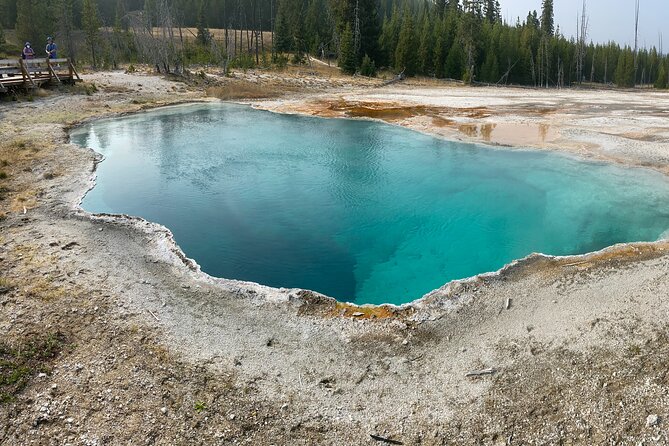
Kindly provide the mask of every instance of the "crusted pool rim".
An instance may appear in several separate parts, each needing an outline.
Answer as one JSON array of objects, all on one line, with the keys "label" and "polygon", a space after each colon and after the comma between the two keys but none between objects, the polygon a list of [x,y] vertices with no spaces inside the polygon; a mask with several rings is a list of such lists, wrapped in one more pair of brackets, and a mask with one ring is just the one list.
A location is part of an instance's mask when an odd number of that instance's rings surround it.
[{"label": "crusted pool rim", "polygon": [[[86,196],[96,185],[97,167],[105,158],[91,148],[81,147],[91,152],[93,162],[87,184],[77,191],[77,198],[68,204],[74,216],[103,224],[118,225],[159,238],[158,253],[163,261],[177,267],[185,267],[194,285],[214,286],[223,291],[254,302],[297,306],[299,315],[326,318],[349,318],[372,321],[400,320],[410,322],[420,322],[439,319],[444,315],[458,310],[472,301],[474,297],[488,287],[499,281],[512,281],[535,273],[548,273],[563,268],[569,268],[584,271],[609,265],[613,262],[621,264],[656,258],[665,255],[669,247],[669,240],[660,240],[653,242],[637,242],[616,244],[597,251],[578,255],[556,256],[534,253],[520,259],[514,260],[496,271],[481,273],[472,277],[450,281],[441,287],[402,305],[388,304],[357,304],[341,301],[314,291],[298,288],[276,288],[253,282],[214,277],[202,271],[200,266],[195,260],[188,257],[178,244],[169,228],[139,217],[122,214],[109,214],[89,213],[80,206]],[[94,121],[111,120],[124,116],[135,115],[163,108],[172,108],[210,103],[231,103],[252,106],[262,110],[283,113],[251,103],[205,99],[198,99],[145,106],[139,110],[122,112],[87,118],[65,127],[68,142],[73,130]],[[364,116],[358,117],[352,116],[347,119],[368,119],[388,123],[381,119]],[[401,123],[393,123],[402,127],[413,128]],[[654,166],[642,166],[663,172]],[[444,137],[423,131],[432,136]],[[505,306],[513,305],[510,300]],[[628,167],[640,167],[633,164]]]}]

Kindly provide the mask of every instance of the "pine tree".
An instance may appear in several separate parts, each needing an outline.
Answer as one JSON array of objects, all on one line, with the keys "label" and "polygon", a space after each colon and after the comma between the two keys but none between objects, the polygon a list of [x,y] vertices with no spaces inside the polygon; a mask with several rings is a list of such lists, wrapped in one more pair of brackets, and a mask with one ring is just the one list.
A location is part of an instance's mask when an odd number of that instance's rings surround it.
[{"label": "pine tree", "polygon": [[0,28],[4,28],[9,29],[14,28],[16,21],[16,15],[17,0],[0,0]]},{"label": "pine tree", "polygon": [[360,75],[370,77],[375,77],[377,73],[376,72],[376,68],[375,64],[367,54],[363,58],[362,63],[360,69]]},{"label": "pine tree", "polygon": [[16,5],[17,16],[15,27],[17,36],[21,42],[30,41],[35,48],[40,47],[45,40],[48,33],[53,32],[50,28],[51,24],[47,17],[47,11],[51,8],[45,7],[44,2],[36,0],[17,0]]},{"label": "pine tree", "polygon": [[58,18],[58,27],[61,38],[61,42],[64,46],[68,56],[74,63],[76,60],[75,47],[74,43],[75,19],[75,0],[60,0],[59,9],[60,14]]},{"label": "pine tree", "polygon": [[82,9],[82,26],[86,36],[86,41],[89,48],[90,48],[93,66],[97,68],[97,53],[100,42],[100,29],[101,24],[95,0],[83,0]]},{"label": "pine tree", "polygon": [[464,55],[462,50],[462,46],[459,42],[455,41],[452,46],[448,54],[445,64],[445,77],[453,79],[462,79],[464,72],[463,66],[464,62]]},{"label": "pine tree", "polygon": [[541,21],[540,24],[542,33],[547,36],[554,36],[554,13],[553,0],[543,0],[542,5]]},{"label": "pine tree", "polygon": [[438,21],[434,28],[434,34],[433,39],[435,42],[432,66],[434,67],[435,76],[438,78],[444,78],[444,66],[448,51],[447,38],[443,20],[438,20]]},{"label": "pine tree", "polygon": [[289,18],[289,2],[285,0],[280,1],[276,18],[276,22],[274,36],[274,48],[276,52],[281,53],[289,52],[292,47],[292,42]]},{"label": "pine tree", "polygon": [[433,72],[434,38],[432,22],[428,14],[424,14],[422,22],[420,36],[420,44],[418,52],[418,69],[422,74],[427,75]]},{"label": "pine tree", "polygon": [[417,46],[416,41],[416,37],[414,27],[413,17],[407,6],[404,12],[402,20],[402,25],[395,53],[395,67],[396,71],[403,72],[408,76],[413,76],[416,72],[417,65],[416,50]]},{"label": "pine tree", "polygon": [[366,54],[373,62],[377,62],[382,59],[379,41],[381,33],[381,29],[376,0],[359,0],[359,12],[361,39],[358,57]]},{"label": "pine tree", "polygon": [[491,23],[495,23],[501,21],[501,10],[500,5],[498,0],[485,0],[484,6],[483,11],[484,9],[484,15],[486,20]]},{"label": "pine tree", "polygon": [[[292,38],[293,40],[292,45],[294,54],[293,55],[293,63],[304,63],[304,53],[308,50],[307,46],[305,24],[304,17],[300,10],[296,8],[292,26]],[[356,66],[357,64],[357,53],[356,56]]]},{"label": "pine tree", "polygon": [[478,58],[478,53],[481,46],[481,26],[483,18],[481,4],[480,0],[464,0],[463,5],[463,10],[464,14],[461,16],[460,29],[460,40],[464,46],[465,64],[465,73],[464,80],[471,83],[474,79],[476,70],[476,62]]},{"label": "pine tree", "polygon": [[439,18],[443,18],[446,8],[446,0],[437,0],[435,1],[437,13]]},{"label": "pine tree", "polygon": [[499,72],[499,66],[497,57],[493,51],[488,51],[485,61],[481,69],[481,76],[484,82],[495,83],[498,81],[500,75]]},{"label": "pine tree", "polygon": [[329,25],[327,18],[327,7],[324,0],[312,0],[307,10],[305,20],[305,26],[307,45],[307,49],[314,54],[319,54],[321,50],[325,49],[332,36],[332,30]]},{"label": "pine tree", "polygon": [[381,35],[379,41],[382,56],[381,63],[387,66],[394,65],[396,50],[401,28],[401,16],[396,5],[393,8],[390,18],[384,19]]},{"label": "pine tree", "polygon": [[615,74],[615,81],[618,86],[624,88],[630,88],[635,86],[635,71],[634,54],[631,48],[627,47],[623,51],[623,53],[619,55],[618,62]]},{"label": "pine tree", "polygon": [[205,46],[209,46],[211,39],[211,35],[209,29],[207,28],[205,8],[205,0],[200,0],[199,5],[198,11],[197,28],[197,33],[196,40],[200,45]]},{"label": "pine tree", "polygon": [[350,24],[346,26],[346,27],[341,37],[340,46],[339,65],[343,73],[348,74],[355,74],[357,66],[356,61],[357,58],[355,52],[354,43],[354,39]]}]

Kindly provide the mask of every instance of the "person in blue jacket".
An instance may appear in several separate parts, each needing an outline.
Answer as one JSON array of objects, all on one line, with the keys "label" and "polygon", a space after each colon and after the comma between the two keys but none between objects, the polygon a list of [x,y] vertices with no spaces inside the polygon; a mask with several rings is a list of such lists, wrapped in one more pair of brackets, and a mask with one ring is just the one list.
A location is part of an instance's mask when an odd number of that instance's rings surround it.
[{"label": "person in blue jacket", "polygon": [[50,35],[47,39],[46,53],[47,53],[49,59],[56,59],[57,57],[57,46],[54,41],[54,40]]}]

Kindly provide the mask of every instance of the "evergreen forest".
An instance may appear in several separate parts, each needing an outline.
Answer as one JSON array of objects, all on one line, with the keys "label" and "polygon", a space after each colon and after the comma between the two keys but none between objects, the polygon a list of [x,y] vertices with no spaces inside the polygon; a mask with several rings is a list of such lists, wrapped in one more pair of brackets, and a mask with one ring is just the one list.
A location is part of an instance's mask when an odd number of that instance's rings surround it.
[{"label": "evergreen forest", "polygon": [[509,84],[553,88],[585,83],[614,84],[619,87],[649,86],[668,88],[669,59],[661,47],[639,48],[621,45],[615,42],[593,43],[589,38],[589,17],[584,3],[576,36],[565,36],[554,19],[554,0],[537,0],[537,9],[508,23],[501,18],[501,0],[11,0],[0,0],[0,53],[21,50],[7,44],[6,31],[13,32],[17,42],[33,41],[41,44],[49,34],[55,36],[63,54],[101,67],[130,62],[150,63],[166,71],[177,71],[191,64],[219,64],[226,67],[238,67],[307,62],[308,56],[335,61],[344,73],[374,76],[381,70],[397,74],[460,80],[470,83]]}]

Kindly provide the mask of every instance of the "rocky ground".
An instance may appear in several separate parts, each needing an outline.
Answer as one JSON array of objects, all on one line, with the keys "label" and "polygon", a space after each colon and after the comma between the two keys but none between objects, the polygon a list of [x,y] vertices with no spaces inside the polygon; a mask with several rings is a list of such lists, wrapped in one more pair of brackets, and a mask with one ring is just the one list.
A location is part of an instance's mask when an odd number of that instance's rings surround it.
[{"label": "rocky ground", "polygon": [[[86,75],[87,84],[0,104],[0,239],[0,445],[247,444],[260,445],[465,444],[669,444],[668,293],[669,243],[624,245],[586,256],[558,259],[534,256],[497,273],[450,285],[405,308],[354,308],[306,291],[274,289],[204,276],[178,249],[165,228],[131,217],[89,216],[78,208],[79,200],[91,186],[98,157],[89,150],[68,144],[67,128],[83,120],[137,111],[173,102],[251,97],[254,105],[281,111],[377,118],[446,136],[514,145],[504,137],[494,138],[496,129],[521,124],[552,127],[522,141],[524,145],[577,151],[583,155],[665,170],[667,96],[650,93],[476,89],[418,81],[383,87],[381,81],[359,80],[312,72],[238,73],[231,81],[206,72],[185,82],[135,73],[109,72]],[[538,113],[540,102],[553,111]]]}]

